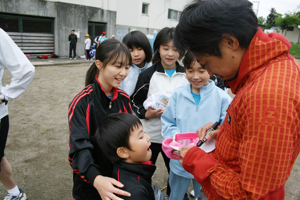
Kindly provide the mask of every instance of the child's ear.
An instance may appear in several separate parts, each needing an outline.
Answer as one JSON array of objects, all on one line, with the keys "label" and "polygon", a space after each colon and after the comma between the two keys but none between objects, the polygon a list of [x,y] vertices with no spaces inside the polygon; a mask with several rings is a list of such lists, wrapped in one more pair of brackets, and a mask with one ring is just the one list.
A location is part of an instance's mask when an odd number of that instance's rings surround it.
[{"label": "child's ear", "polygon": [[99,71],[103,68],[102,67],[103,63],[99,60],[97,60],[96,59],[95,64]]},{"label": "child's ear", "polygon": [[129,157],[128,150],[127,149],[123,147],[119,147],[116,151],[118,156],[121,158],[126,159],[130,158]]}]

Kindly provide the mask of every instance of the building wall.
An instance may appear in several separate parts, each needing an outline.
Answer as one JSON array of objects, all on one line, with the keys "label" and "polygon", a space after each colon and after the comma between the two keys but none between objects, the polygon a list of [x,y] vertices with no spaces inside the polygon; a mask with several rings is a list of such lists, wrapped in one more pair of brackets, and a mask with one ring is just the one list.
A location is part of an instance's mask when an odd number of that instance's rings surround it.
[{"label": "building wall", "polygon": [[294,30],[292,31],[287,31],[286,28],[283,32],[283,33],[288,40],[293,43],[299,43],[300,41],[299,42],[300,38],[299,40],[300,36],[300,29],[298,27],[294,27]]},{"label": "building wall", "polygon": [[116,32],[116,12],[114,11],[105,10],[100,8],[81,5],[67,3],[47,1],[41,0],[0,0],[0,12],[4,13],[26,15],[44,17],[49,17],[54,18],[55,51],[56,54],[60,56],[68,56],[69,49],[69,45],[68,36],[73,28],[79,32],[79,37],[77,45],[77,55],[84,55],[84,36],[88,31],[88,21],[102,22],[107,24],[107,35],[112,34]]}]

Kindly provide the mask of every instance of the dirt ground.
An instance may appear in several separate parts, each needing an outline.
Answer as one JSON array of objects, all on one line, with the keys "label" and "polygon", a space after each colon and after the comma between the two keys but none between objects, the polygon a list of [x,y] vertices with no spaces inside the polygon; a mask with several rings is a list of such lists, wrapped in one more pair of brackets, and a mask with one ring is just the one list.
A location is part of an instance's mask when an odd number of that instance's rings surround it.
[{"label": "dirt ground", "polygon": [[[72,171],[68,161],[68,135],[69,137],[67,118],[67,112],[68,106],[72,99],[84,86],[85,74],[91,63],[83,63],[85,64],[37,67],[35,76],[27,91],[16,100],[9,102],[10,130],[5,153],[12,166],[15,180],[19,187],[23,188],[29,199],[33,200],[44,199],[50,200],[67,199],[71,199],[72,181]],[[300,159],[298,158],[291,175],[286,184],[286,200],[300,200],[300,190],[299,186],[300,178]],[[153,184],[157,185],[161,188],[166,187],[167,174],[160,156],[157,165],[157,169],[153,178]],[[3,85],[10,82],[10,74],[6,70],[4,76]],[[0,187],[0,200],[6,195],[6,190],[2,184]]]}]

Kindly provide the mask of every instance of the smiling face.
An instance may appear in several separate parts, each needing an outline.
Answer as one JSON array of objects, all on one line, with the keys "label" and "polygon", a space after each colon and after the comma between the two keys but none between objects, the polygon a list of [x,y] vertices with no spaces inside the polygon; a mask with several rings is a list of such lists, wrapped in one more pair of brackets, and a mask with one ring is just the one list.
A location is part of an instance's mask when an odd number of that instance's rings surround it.
[{"label": "smiling face", "polygon": [[132,63],[139,67],[139,68],[143,68],[145,64],[145,60],[146,56],[144,50],[140,47],[132,47],[134,48],[129,48],[130,54],[131,52],[132,59]]},{"label": "smiling face", "polygon": [[192,65],[186,69],[186,77],[191,84],[192,91],[196,94],[199,94],[200,92],[200,88],[209,84],[209,80],[210,76],[207,71],[207,70],[202,67],[201,66],[198,62],[194,61],[190,64]]},{"label": "smiling face", "polygon": [[168,70],[176,68],[176,61],[177,61],[179,57],[179,53],[176,47],[174,46],[173,41],[174,40],[170,40],[170,41],[164,44],[160,45],[159,50],[158,50],[160,55],[161,61],[163,67]]},{"label": "smiling face", "polygon": [[129,62],[126,58],[125,54],[124,53],[119,55],[118,59],[115,62],[115,59],[111,59],[111,63],[110,61],[106,66],[101,66],[103,65],[101,61],[97,60],[95,62],[96,65],[99,70],[98,79],[100,82],[104,91],[107,95],[111,95],[112,93],[112,89],[114,88],[118,88],[123,80],[126,78],[129,72],[129,66],[130,68]]},{"label": "smiling face", "polygon": [[149,161],[152,155],[152,152],[150,148],[151,143],[150,140],[151,138],[147,135],[145,134],[142,126],[141,125],[137,127],[134,127],[130,134],[129,139],[129,147],[132,149],[130,150],[126,148],[126,151],[128,155],[126,162],[131,163],[138,163],[145,162]]},{"label": "smiling face", "polygon": [[242,58],[246,50],[246,49],[241,48],[237,39],[235,36],[231,35],[221,41],[219,45],[220,50],[221,54],[221,57],[212,55],[200,55],[196,53],[198,52],[193,52],[194,56],[201,66],[206,68],[206,69],[210,75],[216,74],[215,75],[223,80],[228,80],[234,78],[237,74],[238,73]]}]

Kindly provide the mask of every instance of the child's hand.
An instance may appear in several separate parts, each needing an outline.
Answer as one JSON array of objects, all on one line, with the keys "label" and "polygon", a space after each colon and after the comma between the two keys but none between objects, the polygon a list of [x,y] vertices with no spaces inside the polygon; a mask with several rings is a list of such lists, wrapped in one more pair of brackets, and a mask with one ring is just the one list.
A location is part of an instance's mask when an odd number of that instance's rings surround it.
[{"label": "child's hand", "polygon": [[145,118],[147,119],[154,118],[160,118],[164,111],[164,109],[161,109],[160,105],[158,109],[151,109],[153,108],[149,107],[145,114]]},{"label": "child's hand", "polygon": [[[202,127],[197,130],[196,132],[200,140],[203,140],[205,138],[205,134],[208,129],[211,128],[214,123],[210,122],[208,123]],[[206,137],[207,140],[209,140],[209,139],[217,137],[217,135],[220,129],[220,126],[218,126],[216,130],[210,132]]]},{"label": "child's hand", "polygon": [[112,178],[106,177],[99,175],[95,178],[93,185],[97,190],[99,194],[103,200],[123,200],[115,195],[115,194],[125,196],[131,196],[131,194],[125,191],[118,189],[117,187],[118,187],[121,188],[125,186],[121,183]]}]

